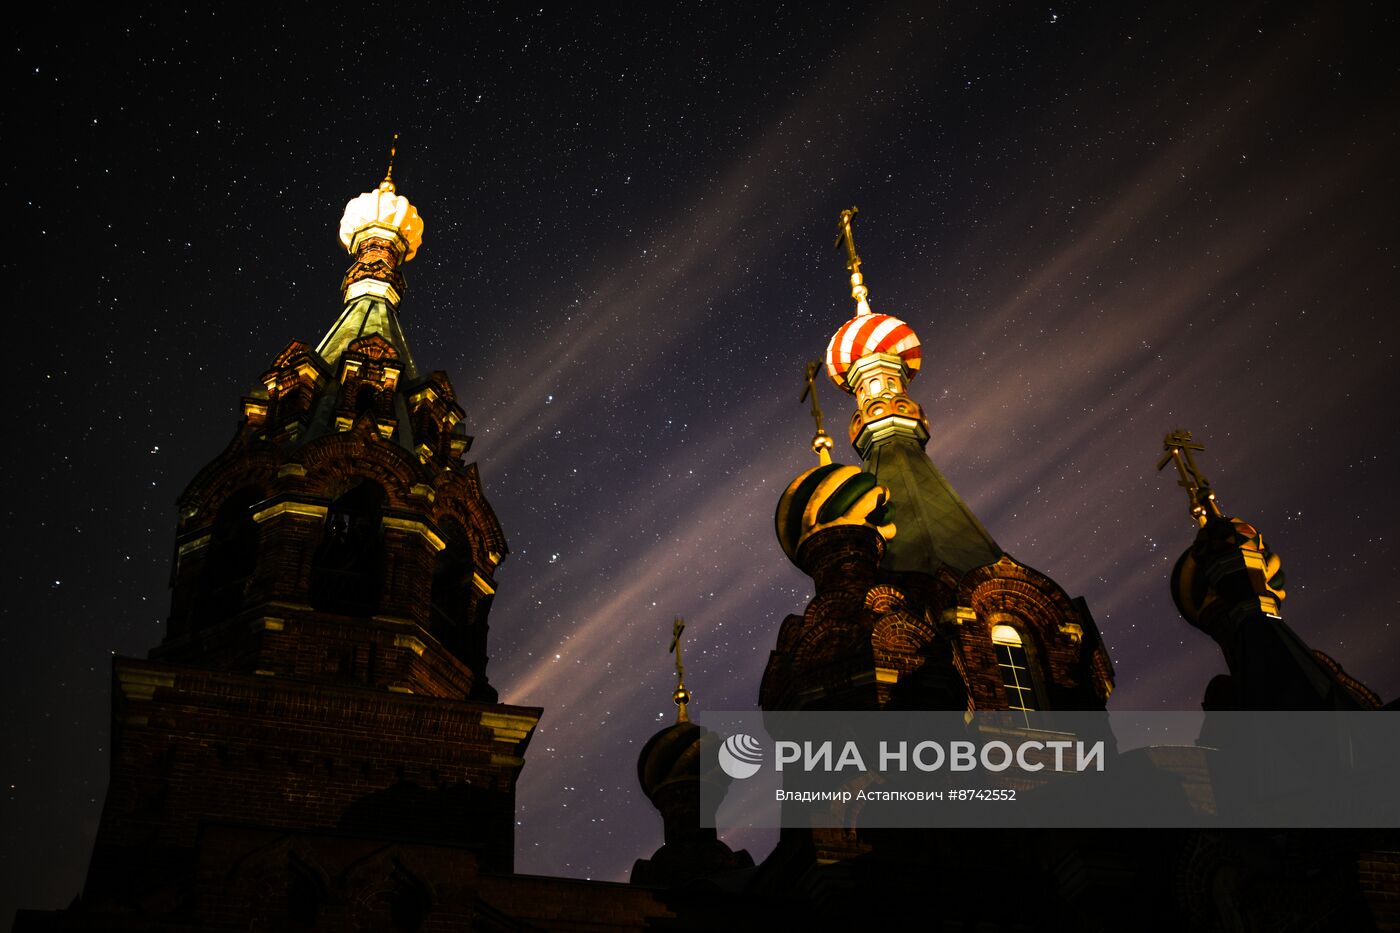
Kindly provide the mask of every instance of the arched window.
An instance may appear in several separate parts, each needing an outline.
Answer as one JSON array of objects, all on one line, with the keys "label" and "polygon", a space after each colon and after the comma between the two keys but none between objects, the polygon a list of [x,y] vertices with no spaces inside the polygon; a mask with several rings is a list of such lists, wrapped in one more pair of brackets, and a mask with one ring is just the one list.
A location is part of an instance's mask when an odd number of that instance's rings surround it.
[{"label": "arched window", "polygon": [[1008,706],[1011,710],[1031,711],[1039,709],[1028,657],[1020,632],[1009,624],[1001,623],[993,625],[991,633],[1006,694]]},{"label": "arched window", "polygon": [[376,483],[366,480],[333,502],[328,511],[322,541],[313,560],[311,587],[311,603],[316,610],[356,616],[369,616],[376,612],[384,573],[384,558],[381,531],[381,513],[386,497],[383,489]]},{"label": "arched window", "polygon": [[288,860],[288,876],[286,889],[287,901],[287,917],[293,930],[307,930],[314,929],[321,906],[325,899],[324,885],[315,871],[293,853]]},{"label": "arched window", "polygon": [[471,538],[457,521],[449,518],[442,521],[441,530],[449,544],[436,555],[430,594],[432,614],[431,627],[432,633],[462,660],[472,666],[468,635],[473,620],[474,598],[472,583],[474,567]]},{"label": "arched window", "polygon": [[252,517],[254,506],[265,498],[263,491],[255,487],[247,487],[232,494],[220,507],[211,530],[208,554],[200,579],[193,627],[198,629],[221,621],[243,609],[247,585],[256,567],[258,546],[258,528]]},{"label": "arched window", "polygon": [[373,384],[363,384],[359,389],[355,399],[355,409],[357,416],[373,410],[376,404],[378,394],[378,390]]}]

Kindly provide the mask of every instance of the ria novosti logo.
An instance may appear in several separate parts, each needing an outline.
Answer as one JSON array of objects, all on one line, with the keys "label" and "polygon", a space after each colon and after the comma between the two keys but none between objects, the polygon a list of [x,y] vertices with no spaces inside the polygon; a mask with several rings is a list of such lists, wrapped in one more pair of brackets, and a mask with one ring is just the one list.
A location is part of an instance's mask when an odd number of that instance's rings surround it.
[{"label": "ria novosti logo", "polygon": [[[998,739],[982,743],[966,740],[914,742],[882,740],[878,742],[878,772],[908,772],[912,768],[921,772],[967,772],[979,770],[994,773],[1012,770],[1029,772],[1105,770],[1105,741],[1059,740],[1045,742],[1033,740],[1012,744]],[[850,739],[838,748],[835,739],[816,742],[775,741],[775,770],[782,773],[789,764],[804,772],[838,773],[849,769],[869,773],[866,757],[873,749],[863,751],[859,743]],[[735,733],[724,740],[717,752],[722,771],[734,780],[753,777],[762,767],[764,755],[763,743],[748,733]]]},{"label": "ria novosti logo", "polygon": [[762,764],[763,752],[761,743],[749,734],[737,733],[726,738],[718,752],[718,760],[723,771],[730,777],[736,779],[745,779],[751,777],[758,772]]}]

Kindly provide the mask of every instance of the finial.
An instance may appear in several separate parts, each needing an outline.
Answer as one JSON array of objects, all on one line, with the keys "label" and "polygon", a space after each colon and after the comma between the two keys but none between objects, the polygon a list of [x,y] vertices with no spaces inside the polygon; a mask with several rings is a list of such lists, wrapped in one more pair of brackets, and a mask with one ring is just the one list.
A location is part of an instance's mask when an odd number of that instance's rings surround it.
[{"label": "finial", "polygon": [[399,133],[394,133],[392,139],[390,156],[385,178],[381,183],[379,189],[394,193],[396,190],[395,185],[392,179],[393,164],[396,156],[397,142],[399,137]]},{"label": "finial", "polygon": [[846,268],[850,272],[851,294],[857,303],[856,316],[872,313],[868,301],[868,290],[864,284],[861,268],[861,261],[856,251],[852,227],[852,222],[859,209],[854,207],[842,211],[838,222],[839,232],[836,244],[838,248],[844,244],[847,252]]},{"label": "finial", "polygon": [[825,431],[823,425],[823,416],[815,387],[815,378],[822,365],[816,361],[811,361],[806,365],[805,388],[798,402],[805,401],[810,395],[811,401],[811,413],[815,422],[816,430],[811,443],[812,450],[817,455],[820,465],[828,465],[832,462],[830,452],[833,446],[833,440]]},{"label": "finial", "polygon": [[680,647],[681,637],[685,628],[685,621],[680,617],[676,617],[673,622],[672,636],[669,651],[675,655],[677,678],[677,685],[673,695],[673,700],[678,707],[677,720],[678,724],[688,722],[687,704],[691,701],[691,692],[684,686],[683,676],[684,672]]},{"label": "finial", "polygon": [[1194,460],[1193,452],[1204,451],[1204,445],[1193,442],[1192,433],[1178,429],[1166,435],[1164,442],[1165,453],[1156,465],[1159,471],[1174,461],[1179,473],[1178,484],[1187,490],[1190,503],[1190,513],[1199,525],[1204,526],[1212,518],[1224,517],[1207,479]]}]

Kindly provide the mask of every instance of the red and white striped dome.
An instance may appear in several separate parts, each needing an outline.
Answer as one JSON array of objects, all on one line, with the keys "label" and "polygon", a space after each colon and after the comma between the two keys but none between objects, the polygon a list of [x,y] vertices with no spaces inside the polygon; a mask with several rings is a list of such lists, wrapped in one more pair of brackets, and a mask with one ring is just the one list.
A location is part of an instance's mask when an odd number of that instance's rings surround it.
[{"label": "red and white striped dome", "polygon": [[847,391],[852,391],[846,383],[846,374],[852,364],[873,353],[883,353],[900,356],[910,371],[911,378],[917,373],[921,364],[921,343],[910,326],[895,317],[883,314],[871,313],[856,316],[836,331],[827,349],[825,361],[828,375],[837,386]]}]

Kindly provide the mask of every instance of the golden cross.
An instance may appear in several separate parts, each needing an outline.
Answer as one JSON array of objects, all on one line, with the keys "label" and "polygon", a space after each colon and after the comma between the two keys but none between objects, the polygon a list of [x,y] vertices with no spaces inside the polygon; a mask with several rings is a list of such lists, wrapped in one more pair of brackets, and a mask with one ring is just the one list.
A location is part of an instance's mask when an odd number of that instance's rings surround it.
[{"label": "golden cross", "polygon": [[1164,442],[1164,454],[1156,465],[1159,471],[1174,461],[1179,473],[1178,485],[1186,489],[1191,503],[1191,515],[1203,526],[1209,518],[1223,517],[1209,482],[1195,461],[1193,453],[1205,451],[1204,445],[1194,442],[1190,432],[1178,429],[1166,435]]},{"label": "golden cross", "polygon": [[838,248],[844,244],[846,248],[848,256],[846,267],[852,274],[859,274],[861,262],[855,248],[852,224],[854,217],[859,212],[856,206],[841,212],[838,223],[839,233],[835,244]]},{"label": "golden cross", "polygon": [[683,680],[684,671],[681,654],[681,638],[685,628],[685,621],[680,617],[676,617],[673,622],[672,636],[669,651],[675,654],[677,677],[677,687],[673,694],[673,700],[678,708],[678,722],[688,722],[687,704],[692,696],[685,686]]},{"label": "golden cross", "polygon": [[815,422],[816,430],[812,442],[812,449],[817,455],[821,464],[825,465],[831,463],[830,452],[834,442],[824,429],[823,418],[815,385],[816,376],[822,364],[814,360],[806,365],[805,388],[798,402],[805,401],[810,395],[811,401],[811,413]]},{"label": "golden cross", "polygon": [[823,429],[823,414],[820,407],[817,393],[815,387],[815,379],[821,364],[816,361],[811,361],[806,365],[805,388],[798,402],[806,401],[810,395],[811,401],[811,413],[815,422],[817,433],[821,434],[825,433]]},{"label": "golden cross", "polygon": [[839,223],[839,232],[836,244],[838,249],[844,242],[848,256],[846,266],[850,273],[851,295],[857,304],[856,315],[863,315],[871,313],[868,301],[868,289],[865,285],[861,271],[861,260],[856,251],[852,226],[853,219],[858,212],[858,208],[853,207],[841,212]]},{"label": "golden cross", "polygon": [[682,618],[676,617],[673,623],[672,637],[668,652],[676,654],[676,661],[678,676],[683,673],[680,651],[680,640],[685,628],[685,623]]}]

